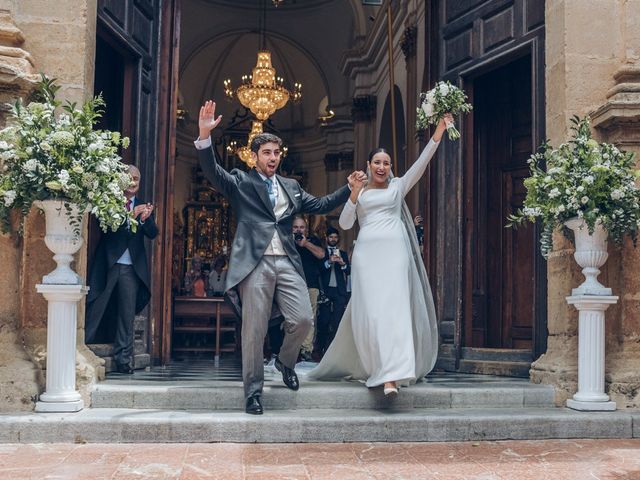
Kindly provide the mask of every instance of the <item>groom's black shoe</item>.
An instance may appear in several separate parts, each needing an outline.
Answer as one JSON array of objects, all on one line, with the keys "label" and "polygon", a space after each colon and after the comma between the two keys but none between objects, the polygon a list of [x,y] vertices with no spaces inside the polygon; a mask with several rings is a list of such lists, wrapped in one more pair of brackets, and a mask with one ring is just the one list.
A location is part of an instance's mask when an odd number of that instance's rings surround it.
[{"label": "groom's black shoe", "polygon": [[295,370],[291,369],[286,366],[280,361],[279,357],[276,357],[275,361],[275,365],[276,369],[282,373],[282,377],[283,381],[288,388],[295,391],[299,390],[299,383],[297,375]]},{"label": "groom's black shoe", "polygon": [[255,394],[247,398],[246,405],[246,410],[245,408],[246,413],[255,415],[259,415],[263,414],[263,408],[260,399],[260,395]]}]

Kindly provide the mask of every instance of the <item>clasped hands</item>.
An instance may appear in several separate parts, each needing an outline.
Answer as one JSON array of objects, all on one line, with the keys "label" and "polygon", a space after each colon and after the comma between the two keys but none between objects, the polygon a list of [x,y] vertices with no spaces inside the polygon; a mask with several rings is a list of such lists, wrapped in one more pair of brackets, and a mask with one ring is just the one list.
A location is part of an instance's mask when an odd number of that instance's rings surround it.
[{"label": "clasped hands", "polygon": [[133,213],[134,218],[138,218],[140,215],[140,221],[145,222],[153,212],[154,208],[152,204],[147,203],[147,204],[136,205],[134,208]]},{"label": "clasped hands", "polygon": [[347,179],[350,187],[352,191],[355,190],[359,191],[363,188],[367,180],[367,174],[362,171],[355,171],[349,175]]}]

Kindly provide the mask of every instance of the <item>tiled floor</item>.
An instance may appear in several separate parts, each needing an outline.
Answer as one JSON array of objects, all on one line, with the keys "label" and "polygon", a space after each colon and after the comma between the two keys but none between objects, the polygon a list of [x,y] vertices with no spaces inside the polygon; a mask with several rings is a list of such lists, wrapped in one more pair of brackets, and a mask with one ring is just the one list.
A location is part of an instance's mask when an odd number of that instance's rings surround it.
[{"label": "tiled floor", "polygon": [[[127,384],[136,383],[175,382],[214,382],[223,381],[242,382],[241,359],[234,355],[223,356],[220,360],[219,364],[216,368],[213,360],[205,360],[201,359],[181,361],[175,361],[165,366],[158,366],[143,370],[136,370],[133,375],[125,375],[113,372],[107,373],[107,382]],[[461,384],[466,386],[495,383],[512,383],[529,384],[529,379],[486,375],[444,372],[431,372],[426,379],[426,383],[452,383]],[[273,361],[265,367],[265,381],[275,380],[280,381],[281,375],[274,370]],[[299,375],[303,375],[317,364],[310,362],[301,362],[296,365],[296,371]]]},{"label": "tiled floor", "polygon": [[282,479],[334,479],[339,480],[364,479],[495,479],[534,480],[640,479],[640,439],[634,440],[567,440],[400,444],[241,444],[98,444],[0,445],[0,476],[1,480],[26,479],[62,479],[66,480],[123,479],[254,479],[259,480]]}]

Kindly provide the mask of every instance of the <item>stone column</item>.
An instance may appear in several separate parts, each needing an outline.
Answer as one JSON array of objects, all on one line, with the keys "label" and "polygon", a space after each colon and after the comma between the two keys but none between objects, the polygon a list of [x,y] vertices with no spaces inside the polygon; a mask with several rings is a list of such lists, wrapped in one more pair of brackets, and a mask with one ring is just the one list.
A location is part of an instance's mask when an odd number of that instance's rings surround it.
[{"label": "stone column", "polygon": [[616,410],[616,403],[610,400],[604,390],[605,378],[605,312],[610,305],[617,303],[618,296],[580,295],[575,295],[566,298],[568,305],[574,305],[579,312],[578,355],[578,390],[572,399],[568,399],[566,403],[567,407],[577,410],[589,411]]},{"label": "stone column", "polygon": [[40,400],[36,405],[36,412],[76,412],[84,408],[84,403],[79,393],[76,389],[76,335],[78,302],[88,293],[88,288],[82,285],[44,284],[38,284],[35,289],[48,300],[46,391],[40,395]]},{"label": "stone column", "polygon": [[[14,235],[0,235],[0,262],[2,269],[0,282],[0,413],[33,409],[32,398],[36,397],[39,392],[42,376],[40,370],[36,368],[24,346],[23,333],[19,320],[21,313],[21,266],[23,251],[20,239]],[[14,2],[0,1],[0,128],[5,126],[9,105],[15,102],[17,97],[28,95],[34,88],[38,78],[32,55],[26,50],[24,33],[16,24],[10,10]]]},{"label": "stone column", "polygon": [[[640,83],[636,72],[640,56],[640,0],[613,0],[605,2],[594,0],[546,0],[545,5],[545,59],[546,137],[556,146],[568,139],[572,115],[590,115],[598,140],[616,143],[623,149],[640,152]],[[605,365],[605,380],[609,395],[619,406],[640,407],[640,285],[640,252],[627,241],[621,250],[613,251],[602,273],[603,281],[620,295],[621,303],[610,306],[604,332],[607,354]],[[554,250],[548,259],[548,351],[531,365],[532,382],[553,384],[556,388],[556,402],[562,404],[575,393],[578,386],[578,319],[575,310],[565,301],[569,291],[581,282],[579,270],[573,259],[573,246],[559,231],[554,237]]]}]

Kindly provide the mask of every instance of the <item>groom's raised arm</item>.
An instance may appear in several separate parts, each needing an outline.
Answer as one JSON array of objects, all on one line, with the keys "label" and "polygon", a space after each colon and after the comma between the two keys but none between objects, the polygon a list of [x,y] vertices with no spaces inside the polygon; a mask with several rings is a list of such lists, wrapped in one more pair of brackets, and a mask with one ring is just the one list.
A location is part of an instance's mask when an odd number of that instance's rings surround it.
[{"label": "groom's raised arm", "polygon": [[195,146],[198,151],[199,162],[204,174],[214,187],[224,195],[228,197],[237,185],[238,179],[226,171],[219,163],[211,141],[211,131],[220,123],[222,116],[215,117],[215,102],[209,100],[201,107],[199,115],[199,138],[194,142]]},{"label": "groom's raised arm", "polygon": [[315,197],[312,195],[301,189],[301,200],[302,206],[301,211],[305,213],[317,213],[321,214],[330,212],[339,206],[345,203],[350,194],[350,189],[348,185],[345,185],[332,193],[322,197]]},{"label": "groom's raised arm", "polygon": [[366,175],[361,171],[355,171],[348,176],[347,180],[348,184],[342,187],[331,194],[319,198],[311,195],[301,189],[302,197],[301,199],[302,205],[301,211],[307,213],[326,213],[330,212],[342,204],[346,202],[353,189]]}]

